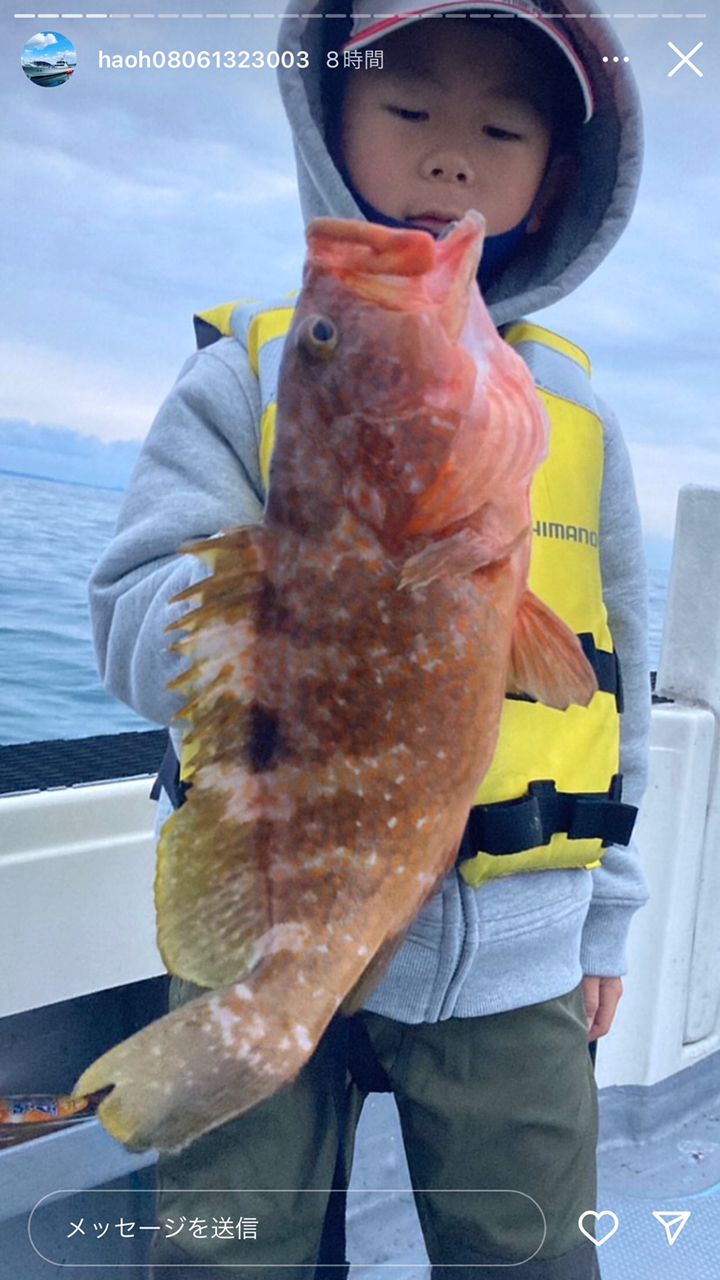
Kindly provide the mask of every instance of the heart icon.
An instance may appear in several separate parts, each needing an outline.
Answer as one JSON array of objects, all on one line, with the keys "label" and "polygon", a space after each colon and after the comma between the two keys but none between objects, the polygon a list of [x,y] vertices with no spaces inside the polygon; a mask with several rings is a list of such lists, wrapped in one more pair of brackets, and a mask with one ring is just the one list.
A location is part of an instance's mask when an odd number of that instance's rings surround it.
[{"label": "heart icon", "polygon": [[[578,1220],[579,1231],[599,1247],[614,1235],[618,1229],[619,1223],[617,1215],[613,1212],[608,1210],[599,1212],[588,1210],[583,1213]],[[598,1236],[590,1229],[584,1225],[585,1219],[595,1219],[595,1231],[597,1231],[600,1220],[604,1218],[610,1219],[611,1224],[603,1236]]]}]

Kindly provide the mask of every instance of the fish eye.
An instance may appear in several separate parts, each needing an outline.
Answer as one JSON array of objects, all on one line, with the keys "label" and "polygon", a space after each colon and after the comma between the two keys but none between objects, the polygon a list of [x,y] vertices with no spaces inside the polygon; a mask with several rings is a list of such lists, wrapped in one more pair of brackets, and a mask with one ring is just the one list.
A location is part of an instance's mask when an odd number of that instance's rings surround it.
[{"label": "fish eye", "polygon": [[306,316],[299,326],[296,340],[297,344],[308,356],[326,359],[331,355],[337,345],[338,337],[338,330],[334,323],[328,317],[316,314]]}]

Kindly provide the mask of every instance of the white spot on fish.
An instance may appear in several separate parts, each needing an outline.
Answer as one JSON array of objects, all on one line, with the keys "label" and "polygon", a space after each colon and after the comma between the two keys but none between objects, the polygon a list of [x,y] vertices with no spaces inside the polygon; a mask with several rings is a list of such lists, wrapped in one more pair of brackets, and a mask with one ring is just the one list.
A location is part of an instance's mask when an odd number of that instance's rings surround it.
[{"label": "white spot on fish", "polygon": [[395,868],[395,874],[402,874],[406,871],[406,867],[403,865]]},{"label": "white spot on fish", "polygon": [[[205,626],[194,636],[193,647],[197,660],[203,664],[203,679],[206,697],[213,681],[222,673],[223,678],[220,683],[223,688],[218,687],[216,697],[230,689],[241,701],[247,702],[253,694],[247,674],[253,669],[252,663],[244,659],[257,642],[257,632],[251,623],[242,620],[229,623],[218,621]],[[230,665],[228,661],[228,654],[233,654],[239,661]]]},{"label": "white spot on fish", "polygon": [[384,799],[389,801],[392,797],[392,793],[384,793]]},{"label": "white spot on fish", "polygon": [[307,925],[295,922],[276,924],[257,940],[257,952],[258,956],[270,955],[285,950],[293,952],[301,952],[307,950],[310,942],[310,931]]},{"label": "white spot on fish", "polygon": [[428,816],[424,816],[417,821],[415,825],[418,830],[422,828],[429,820]]},{"label": "white spot on fish", "polygon": [[324,954],[328,953],[328,949],[327,945],[323,943],[324,944],[318,944],[315,948],[316,951]]},{"label": "white spot on fish", "polygon": [[444,759],[446,758],[446,754],[444,750],[441,750],[436,753],[436,758],[440,759]]},{"label": "white spot on fish", "polygon": [[371,866],[375,865],[378,859],[377,852],[373,851],[366,860],[366,865]]},{"label": "white spot on fish", "polygon": [[432,659],[427,662],[418,664],[422,670],[428,671],[430,672],[437,667],[442,665],[442,661],[439,659]]},{"label": "white spot on fish", "polygon": [[338,846],[331,850],[323,850],[312,858],[306,858],[303,864],[303,869],[313,868],[317,867],[321,868],[326,866],[330,862],[345,859],[348,853],[348,848],[345,846]]},{"label": "white spot on fish", "polygon": [[236,984],[233,988],[233,995],[244,1000],[249,1000],[253,998],[253,993],[250,987],[246,984]]},{"label": "white spot on fish", "polygon": [[397,817],[393,817],[387,821],[388,828],[393,829],[397,824]]},{"label": "white spot on fish", "polygon": [[406,780],[406,776],[401,774],[395,780],[396,784],[399,785]]},{"label": "white spot on fish", "polygon": [[222,1043],[225,1048],[233,1048],[236,1044],[236,1036],[235,1031],[239,1021],[238,1017],[222,1004],[219,997],[209,999],[208,1008],[211,1019],[219,1029]]},{"label": "white spot on fish", "polygon": [[[202,769],[198,769],[194,778],[194,784],[204,789],[216,789],[227,793],[225,816],[230,820],[244,823],[259,818],[263,810],[261,785],[258,778],[241,767],[211,765]],[[292,803],[290,817],[296,809]]]},{"label": "white spot on fish", "polygon": [[300,1047],[307,1050],[313,1049],[312,1042],[308,1034],[307,1028],[300,1024],[295,1024],[293,1031],[297,1042]]}]

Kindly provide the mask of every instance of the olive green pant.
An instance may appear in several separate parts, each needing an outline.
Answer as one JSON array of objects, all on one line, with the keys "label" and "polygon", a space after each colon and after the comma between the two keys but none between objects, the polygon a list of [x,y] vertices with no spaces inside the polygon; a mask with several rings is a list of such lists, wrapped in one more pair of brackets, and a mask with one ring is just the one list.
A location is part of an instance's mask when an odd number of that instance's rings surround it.
[{"label": "olive green pant", "polygon": [[[366,1097],[373,1088],[391,1088],[397,1105],[416,1206],[434,1280],[468,1280],[507,1274],[498,1268],[511,1264],[521,1280],[593,1280],[600,1275],[595,1248],[578,1230],[579,1215],[596,1207],[597,1092],[589,1049],[581,986],[562,997],[504,1013],[412,1025],[362,1010],[347,1021],[347,1057],[337,1052],[339,1015],[333,1020],[307,1064],[291,1085],[236,1119],[203,1136],[180,1153],[159,1158],[157,1220],[163,1229],[154,1236],[151,1274],[155,1280],[205,1280],[209,1277],[314,1280],[342,1127],[347,1179],[350,1174],[356,1126]],[[173,978],[170,993],[171,1008],[199,994],[201,989]],[[338,1268],[318,1267],[317,1280],[346,1276],[341,1256]],[[344,1116],[338,1120],[338,1098],[344,1098]]]}]

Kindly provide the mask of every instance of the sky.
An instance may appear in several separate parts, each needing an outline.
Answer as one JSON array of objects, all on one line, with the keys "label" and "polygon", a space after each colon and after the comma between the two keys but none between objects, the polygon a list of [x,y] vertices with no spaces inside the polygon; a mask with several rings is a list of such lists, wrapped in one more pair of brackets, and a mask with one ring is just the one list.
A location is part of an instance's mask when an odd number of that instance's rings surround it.
[{"label": "sky", "polygon": [[[0,440],[4,422],[39,424],[111,442],[141,441],[194,344],[192,312],[242,296],[271,296],[298,288],[305,249],[290,131],[272,70],[99,70],[97,52],[242,47],[272,49],[279,20],[270,0],[251,8],[274,16],[234,21],[229,45],[227,19],[1,19],[2,48],[15,62],[0,79],[4,128],[0,158],[10,198],[0,202],[0,250],[11,306],[4,308],[0,330]],[[615,20],[639,82],[646,120],[646,159],[643,183],[632,222],[608,258],[572,297],[533,316],[590,351],[596,388],[618,413],[631,451],[644,526],[650,537],[671,538],[678,487],[687,482],[720,484],[720,427],[717,410],[717,316],[720,312],[720,76],[717,34],[720,0],[617,6],[658,16]],[[77,48],[77,70],[68,82],[51,91],[31,84],[20,71],[21,50],[32,35],[60,30]],[[679,59],[667,46],[671,40],[686,54],[702,39],[704,46],[693,58],[703,78],[686,66],[667,76]],[[663,15],[698,11],[706,19]],[[182,13],[196,6],[162,6]]]},{"label": "sky", "polygon": [[44,29],[36,32],[30,37],[23,49],[21,55],[23,60],[33,60],[40,57],[45,61],[55,62],[58,58],[63,58],[69,66],[75,63],[76,52],[71,40],[61,33]]}]

